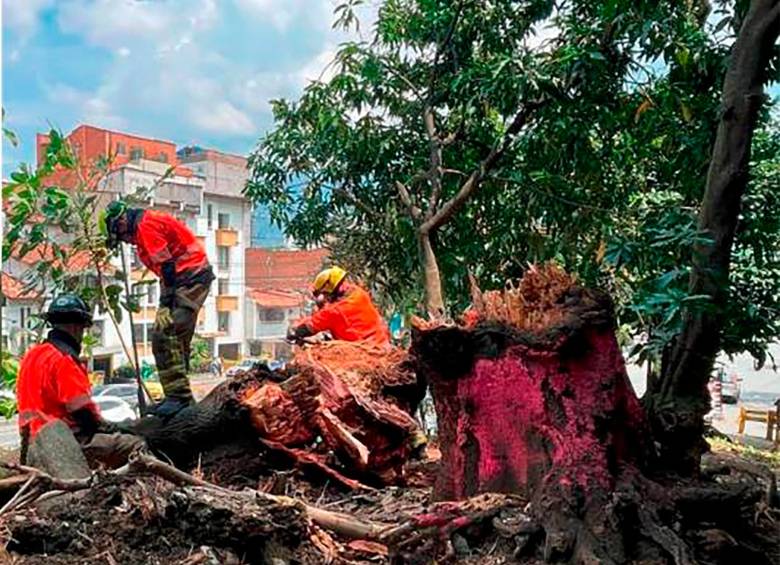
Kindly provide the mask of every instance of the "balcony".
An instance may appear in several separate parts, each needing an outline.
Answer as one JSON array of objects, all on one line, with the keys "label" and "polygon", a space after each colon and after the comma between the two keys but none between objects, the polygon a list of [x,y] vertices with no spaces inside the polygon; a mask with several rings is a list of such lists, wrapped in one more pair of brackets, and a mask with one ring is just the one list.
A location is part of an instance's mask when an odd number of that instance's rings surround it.
[{"label": "balcony", "polygon": [[257,321],[255,325],[255,338],[260,339],[284,339],[288,330],[289,322],[286,320],[279,322],[267,322]]},{"label": "balcony", "polygon": [[216,245],[223,247],[230,247],[238,245],[238,231],[231,229],[216,229]]},{"label": "balcony", "polygon": [[238,296],[222,295],[218,295],[216,298],[216,307],[218,312],[230,312],[238,310]]},{"label": "balcony", "polygon": [[136,319],[140,321],[141,320],[145,320],[154,321],[156,317],[157,311],[156,307],[149,306],[141,307],[141,311],[135,315]]}]

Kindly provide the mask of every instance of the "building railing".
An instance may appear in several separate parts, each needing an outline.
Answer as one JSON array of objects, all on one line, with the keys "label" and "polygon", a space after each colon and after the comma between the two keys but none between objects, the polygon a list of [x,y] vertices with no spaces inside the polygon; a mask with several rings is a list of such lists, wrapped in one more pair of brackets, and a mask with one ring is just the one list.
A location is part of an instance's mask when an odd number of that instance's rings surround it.
[{"label": "building railing", "polygon": [[216,245],[223,247],[230,247],[238,245],[238,231],[233,229],[227,228],[221,229],[216,229]]},{"label": "building railing", "polygon": [[216,307],[218,312],[230,312],[238,310],[238,296],[222,295],[218,295],[216,298]]},{"label": "building railing", "polygon": [[289,322],[285,320],[280,322],[269,322],[257,321],[255,324],[255,338],[284,338],[287,332]]}]

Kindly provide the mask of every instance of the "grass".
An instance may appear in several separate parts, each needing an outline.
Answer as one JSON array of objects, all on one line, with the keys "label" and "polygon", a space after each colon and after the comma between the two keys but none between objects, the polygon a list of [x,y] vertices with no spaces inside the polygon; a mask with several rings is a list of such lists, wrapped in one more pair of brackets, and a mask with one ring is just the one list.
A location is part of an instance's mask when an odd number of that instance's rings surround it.
[{"label": "grass", "polygon": [[721,452],[733,453],[752,461],[769,465],[774,470],[780,470],[780,451],[774,451],[770,449],[763,449],[748,445],[737,443],[718,437],[709,437],[707,440],[712,451],[716,453]]}]

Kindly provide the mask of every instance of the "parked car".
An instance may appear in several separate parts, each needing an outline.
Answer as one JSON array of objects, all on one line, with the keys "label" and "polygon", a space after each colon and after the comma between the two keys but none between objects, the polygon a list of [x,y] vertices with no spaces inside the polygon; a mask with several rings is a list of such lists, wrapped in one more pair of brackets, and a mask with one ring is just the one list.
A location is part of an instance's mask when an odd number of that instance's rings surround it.
[{"label": "parked car", "polygon": [[[129,405],[136,417],[140,415],[138,407],[137,384],[117,384],[99,385],[92,388],[92,397],[96,399],[107,396],[119,398]],[[150,383],[146,382],[150,394],[154,397],[154,393],[149,386]]]},{"label": "parked car", "polygon": [[727,371],[724,367],[720,367],[712,378],[713,382],[720,382],[721,386],[721,399],[724,404],[735,404],[739,401],[741,394],[741,384],[743,379],[734,371]]},{"label": "parked car", "polygon": [[258,364],[262,363],[261,359],[253,358],[245,358],[237,364],[229,368],[225,373],[227,378],[233,378],[250,370]]},{"label": "parked car", "polygon": [[132,420],[136,418],[136,411],[122,398],[116,396],[106,395],[102,395],[92,398],[100,410],[102,417],[109,422],[120,422],[128,420]]}]

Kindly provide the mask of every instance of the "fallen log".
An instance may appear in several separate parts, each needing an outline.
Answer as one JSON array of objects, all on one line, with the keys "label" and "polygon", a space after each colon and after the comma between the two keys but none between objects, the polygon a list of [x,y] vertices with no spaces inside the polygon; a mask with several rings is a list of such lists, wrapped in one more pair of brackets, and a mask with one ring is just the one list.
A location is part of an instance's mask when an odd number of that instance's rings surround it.
[{"label": "fallen log", "polygon": [[[402,407],[413,404],[413,400],[401,402],[400,391],[415,380],[414,374],[398,365],[408,362],[405,353],[395,349],[379,350],[360,344],[334,342],[300,351],[295,361],[283,376],[261,367],[219,385],[201,402],[183,410],[167,421],[148,416],[134,424],[133,432],[144,437],[152,451],[182,468],[190,468],[204,455],[227,442],[244,446],[247,453],[263,453],[267,447],[286,448],[286,455],[309,467],[317,467],[326,474],[351,488],[365,481],[382,484],[400,482],[403,477],[402,467],[410,455],[409,439],[418,431],[417,423]],[[326,457],[329,450],[340,463],[339,468],[334,467],[333,457]],[[385,390],[394,390],[393,395],[385,396]],[[327,348],[327,354],[318,351],[319,347]],[[322,445],[316,446],[317,438],[323,439]]]}]

